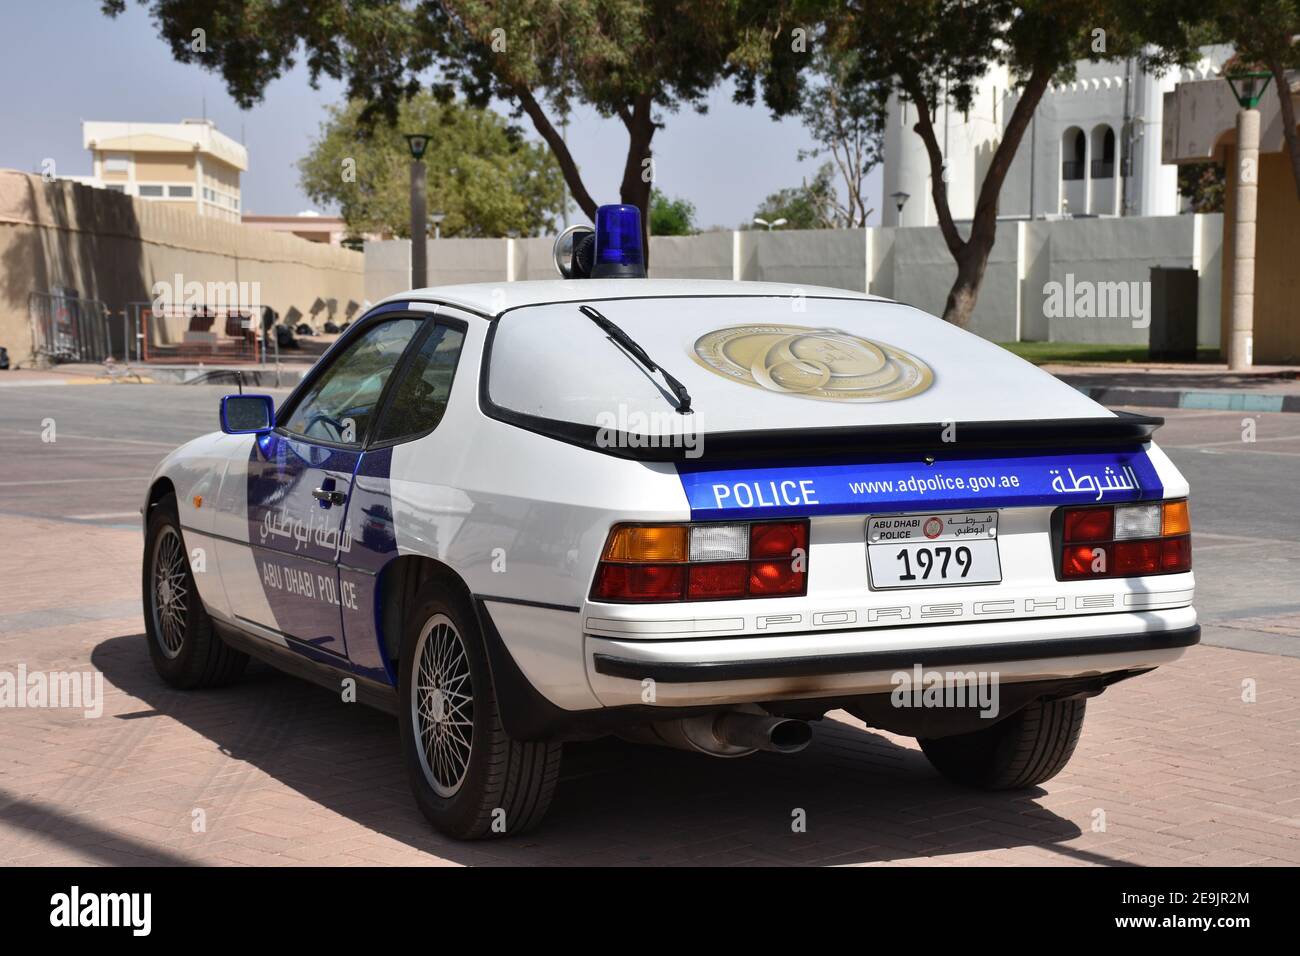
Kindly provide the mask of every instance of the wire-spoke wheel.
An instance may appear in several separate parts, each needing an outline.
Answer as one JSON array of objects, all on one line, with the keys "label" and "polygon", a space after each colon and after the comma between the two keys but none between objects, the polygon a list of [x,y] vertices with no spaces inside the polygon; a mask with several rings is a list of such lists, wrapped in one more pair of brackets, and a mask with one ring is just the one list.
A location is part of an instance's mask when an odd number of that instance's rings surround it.
[{"label": "wire-spoke wheel", "polygon": [[187,602],[190,591],[187,580],[188,570],[183,543],[177,530],[166,524],[159,533],[153,552],[153,600],[151,609],[163,652],[169,658],[175,658],[181,651],[186,630]]},{"label": "wire-spoke wheel", "polygon": [[418,663],[415,688],[411,698],[412,718],[419,732],[421,764],[429,783],[438,795],[445,798],[454,796],[463,784],[469,765],[474,732],[473,709],[473,682],[463,639],[447,615],[438,614],[425,624],[414,652]]},{"label": "wire-spoke wheel", "polygon": [[556,787],[562,750],[558,741],[513,739],[504,728],[483,635],[470,599],[451,593],[445,578],[427,581],[407,606],[398,673],[399,723],[403,753],[416,802],[431,823],[446,834],[462,839],[517,835],[536,825],[543,817]]},{"label": "wire-spoke wheel", "polygon": [[247,662],[247,656],[227,646],[215,631],[201,599],[190,564],[174,496],[167,494],[150,507],[146,531],[142,584],[146,633],[151,658],[158,673],[172,686],[186,689],[221,685],[239,677]]}]

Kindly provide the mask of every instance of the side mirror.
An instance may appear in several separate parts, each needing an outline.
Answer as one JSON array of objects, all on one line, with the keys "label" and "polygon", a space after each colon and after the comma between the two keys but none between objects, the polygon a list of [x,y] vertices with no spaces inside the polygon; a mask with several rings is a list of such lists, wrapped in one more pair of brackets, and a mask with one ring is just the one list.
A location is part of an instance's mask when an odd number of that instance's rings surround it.
[{"label": "side mirror", "polygon": [[271,396],[250,394],[225,395],[220,402],[220,422],[222,431],[228,434],[247,434],[267,431],[274,427],[274,402]]}]

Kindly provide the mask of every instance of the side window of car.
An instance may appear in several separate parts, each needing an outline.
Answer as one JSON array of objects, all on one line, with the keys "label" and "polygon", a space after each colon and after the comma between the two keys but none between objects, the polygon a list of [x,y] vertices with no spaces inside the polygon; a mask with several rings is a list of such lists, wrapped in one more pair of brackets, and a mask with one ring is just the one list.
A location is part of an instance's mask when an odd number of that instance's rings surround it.
[{"label": "side window of car", "polygon": [[431,331],[414,356],[395,387],[379,424],[375,441],[389,442],[424,434],[436,428],[444,414],[464,339],[462,331],[439,323]]},{"label": "side window of car", "polygon": [[401,318],[377,324],[363,333],[313,382],[282,428],[305,438],[345,444],[358,444],[364,440],[385,384],[411,340],[421,326],[422,319]]}]

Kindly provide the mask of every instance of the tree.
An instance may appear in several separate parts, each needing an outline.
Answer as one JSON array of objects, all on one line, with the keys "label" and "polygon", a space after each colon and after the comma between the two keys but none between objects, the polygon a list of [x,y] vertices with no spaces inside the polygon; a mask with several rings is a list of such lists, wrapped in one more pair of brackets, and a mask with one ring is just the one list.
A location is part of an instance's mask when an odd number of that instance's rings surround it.
[{"label": "tree", "polygon": [[317,204],[337,203],[351,233],[384,233],[409,236],[409,174],[411,159],[402,132],[417,131],[433,134],[425,158],[429,208],[445,214],[440,231],[447,236],[502,236],[512,229],[527,235],[553,229],[563,202],[560,169],[544,146],[528,141],[495,112],[473,108],[457,102],[439,103],[427,92],[400,103],[395,123],[381,119],[371,126],[360,120],[366,105],[356,100],[330,110],[319,139],[298,163],[304,189]]},{"label": "tree", "polygon": [[[822,26],[824,41],[839,50],[858,54],[854,80],[867,84],[887,84],[914,108],[917,118],[914,130],[923,140],[931,171],[931,195],[942,236],[957,266],[957,276],[947,298],[943,318],[965,328],[969,324],[995,237],[999,194],[1031,118],[1049,84],[1070,80],[1077,60],[1137,57],[1143,66],[1153,68],[1194,59],[1191,28],[1196,0],[937,0],[895,0],[887,5],[861,0],[786,0],[787,16],[814,17]],[[943,153],[933,124],[937,107],[946,101],[959,110],[968,110],[979,81],[990,64],[1004,64],[1019,83],[1018,95],[979,187],[973,219],[966,236],[958,229],[949,206]]]},{"label": "tree", "polygon": [[823,43],[812,56],[811,81],[804,90],[799,116],[817,145],[799,152],[800,159],[829,154],[844,191],[843,201],[834,189],[829,192],[834,210],[834,226],[842,228],[864,228],[872,209],[867,208],[864,195],[866,176],[881,160],[890,83],[879,80],[855,82],[854,77],[859,71],[857,51],[840,52]]},{"label": "tree", "polygon": [[785,219],[784,229],[823,229],[836,227],[836,203],[834,183],[835,169],[829,161],[820,167],[811,182],[805,180],[800,186],[782,189],[768,196],[754,213],[754,217],[761,218],[770,223]]},{"label": "tree", "polygon": [[[666,115],[686,106],[705,112],[708,92],[729,75],[738,77],[737,98],[752,103],[758,79],[778,74],[766,66],[770,57],[789,65],[791,57],[766,30],[769,6],[765,0],[564,0],[421,0],[412,4],[385,0],[322,0],[272,3],[268,0],[140,0],[152,13],[175,58],[221,73],[235,101],[245,108],[260,100],[268,83],[293,66],[300,46],[314,82],[321,75],[347,80],[349,97],[368,104],[363,119],[379,113],[393,120],[399,102],[420,88],[422,77],[436,64],[443,73],[433,92],[445,102],[459,89],[471,105],[485,107],[493,97],[507,101],[528,118],[555,155],[575,203],[592,218],[597,204],[551,117],[566,114],[576,100],[622,122],[627,138],[619,200],[638,206],[647,225],[653,174],[651,144]],[[764,91],[764,100],[781,109],[792,109],[793,86],[785,81]],[[100,0],[107,15],[121,13],[127,0]]]},{"label": "tree", "polygon": [[1297,118],[1286,75],[1286,70],[1300,68],[1300,4],[1295,0],[1219,0],[1210,4],[1207,16],[1217,39],[1234,45],[1235,55],[1224,67],[1225,73],[1233,69],[1261,69],[1271,74],[1275,91],[1279,98],[1285,140],[1292,168],[1297,195],[1300,199],[1300,145],[1297,134]]},{"label": "tree", "polygon": [[1226,184],[1225,170],[1222,164],[1210,162],[1183,164],[1178,166],[1178,188],[1181,195],[1189,200],[1192,211],[1198,213],[1223,212]]},{"label": "tree", "polygon": [[694,219],[696,210],[693,204],[683,198],[671,199],[656,187],[652,193],[650,212],[650,234],[657,236],[678,236],[691,235],[698,232]]}]

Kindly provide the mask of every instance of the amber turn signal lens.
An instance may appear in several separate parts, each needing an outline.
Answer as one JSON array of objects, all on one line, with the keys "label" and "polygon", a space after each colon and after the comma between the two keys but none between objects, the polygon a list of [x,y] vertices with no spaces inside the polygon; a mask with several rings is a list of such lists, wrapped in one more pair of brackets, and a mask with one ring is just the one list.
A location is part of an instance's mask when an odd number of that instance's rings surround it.
[{"label": "amber turn signal lens", "polygon": [[1187,504],[1187,500],[1165,501],[1163,508],[1162,535],[1166,537],[1176,535],[1188,534],[1190,530],[1190,522]]},{"label": "amber turn signal lens", "polygon": [[608,540],[602,559],[606,561],[637,563],[663,563],[686,562],[688,552],[688,528],[683,525],[653,526],[639,526],[625,525],[615,529]]}]

